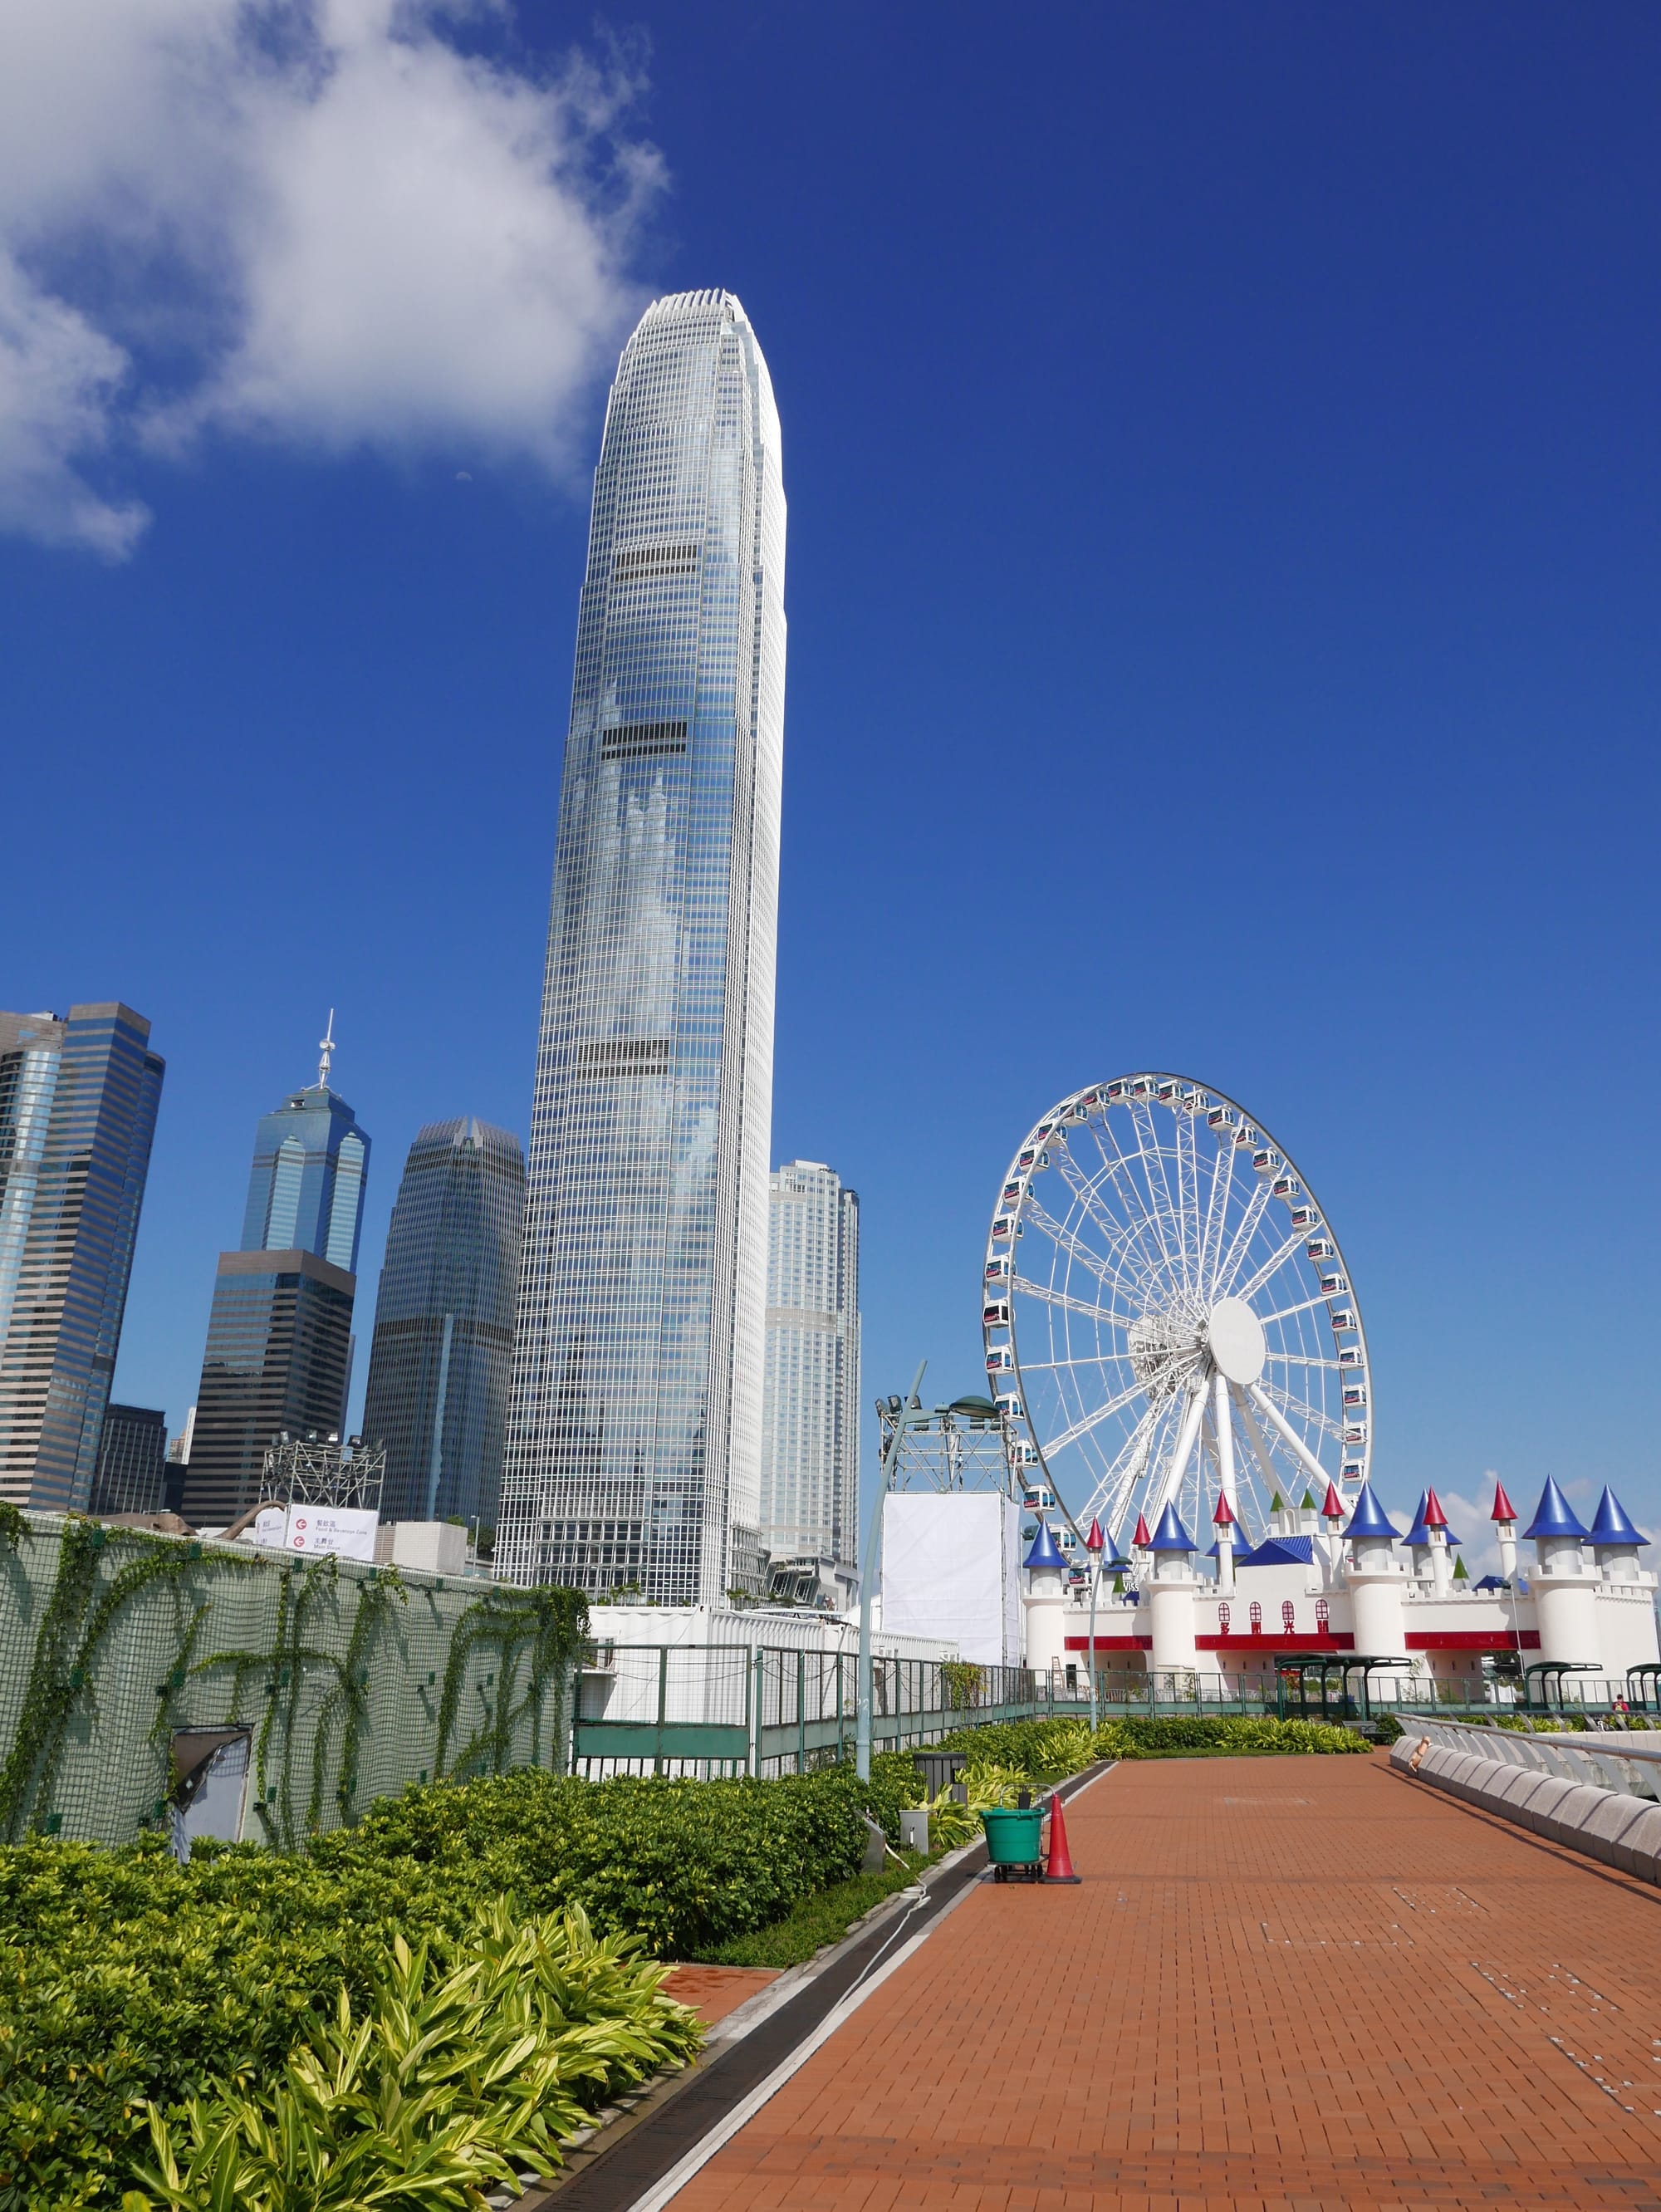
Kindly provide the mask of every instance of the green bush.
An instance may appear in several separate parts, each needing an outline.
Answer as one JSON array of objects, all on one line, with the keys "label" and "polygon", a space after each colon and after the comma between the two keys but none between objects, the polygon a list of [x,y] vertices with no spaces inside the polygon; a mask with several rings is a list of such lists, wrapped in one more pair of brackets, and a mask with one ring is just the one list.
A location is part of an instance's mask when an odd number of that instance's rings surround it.
[{"label": "green bush", "polygon": [[181,1869],[155,1838],[119,1850],[41,1839],[0,1850],[0,2212],[119,2204],[149,2103],[159,2108],[177,2146],[189,2100],[223,2099],[219,2082],[264,2096],[300,2046],[313,2047],[343,1990],[356,2017],[375,2006],[398,1936],[439,1948],[464,1942],[481,1908],[506,1898],[526,1919],[585,1911],[602,1936],[641,1937],[660,1957],[703,1952],[782,1918],[802,1897],[857,1874],[867,1844],[866,1805],[896,1834],[899,1807],[923,1791],[909,1757],[886,1755],[864,1786],[845,1767],[773,1782],[620,1779],[596,1784],[536,1773],[414,1789],[373,1808],[357,1828],[324,1834],[297,1855],[249,1845],[203,1849]]},{"label": "green bush", "polygon": [[1128,1759],[1183,1752],[1337,1753],[1365,1753],[1373,1748],[1367,1740],[1344,1728],[1321,1722],[1277,1719],[1271,1717],[1179,1715],[1118,1719],[1103,1723],[1095,1733],[1095,1755],[1101,1758]]},{"label": "green bush", "polygon": [[1088,1723],[1074,1717],[996,1723],[951,1732],[937,1748],[964,1754],[973,1765],[1015,1769],[1040,1783],[1058,1779],[1079,1770],[1095,1756]]}]

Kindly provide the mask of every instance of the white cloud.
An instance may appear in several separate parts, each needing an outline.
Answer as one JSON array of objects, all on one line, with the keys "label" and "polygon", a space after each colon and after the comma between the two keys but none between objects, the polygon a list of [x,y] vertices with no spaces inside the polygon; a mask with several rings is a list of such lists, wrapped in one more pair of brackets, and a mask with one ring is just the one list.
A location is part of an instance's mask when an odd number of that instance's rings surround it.
[{"label": "white cloud", "polygon": [[0,20],[0,526],[119,556],[142,528],[143,510],[92,484],[137,437],[158,452],[180,453],[209,431],[281,438],[329,450],[444,447],[520,453],[559,471],[581,403],[640,302],[625,271],[640,218],[663,182],[657,155],[620,128],[636,83],[623,60],[570,61],[558,75],[536,75],[467,53],[456,41],[459,11],[412,0],[10,0]]}]

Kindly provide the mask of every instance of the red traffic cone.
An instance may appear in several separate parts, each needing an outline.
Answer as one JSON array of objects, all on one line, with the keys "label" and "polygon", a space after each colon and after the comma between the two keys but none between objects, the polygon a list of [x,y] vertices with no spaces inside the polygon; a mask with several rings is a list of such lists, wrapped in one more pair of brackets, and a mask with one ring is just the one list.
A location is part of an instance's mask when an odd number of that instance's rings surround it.
[{"label": "red traffic cone", "polygon": [[1049,1847],[1044,1881],[1047,1884],[1079,1884],[1082,1879],[1073,1869],[1068,1845],[1059,1795],[1052,1790],[1051,1798]]}]

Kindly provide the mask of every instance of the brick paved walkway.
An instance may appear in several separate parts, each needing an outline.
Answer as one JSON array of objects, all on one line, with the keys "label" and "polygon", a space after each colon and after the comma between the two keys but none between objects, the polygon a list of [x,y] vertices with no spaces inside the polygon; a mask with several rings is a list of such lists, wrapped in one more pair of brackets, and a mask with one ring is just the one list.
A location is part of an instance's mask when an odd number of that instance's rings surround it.
[{"label": "brick paved walkway", "polygon": [[664,1984],[665,1993],[697,2011],[707,2027],[724,2018],[778,1978],[778,1970],[694,1964],[674,1966]]},{"label": "brick paved walkway", "polygon": [[1164,2212],[1384,2212],[1408,2207],[1657,2207],[1661,2195],[1661,1895],[1487,1820],[1388,1771],[1380,1758],[1155,1761],[1123,1766],[1094,1784],[1068,1814],[1080,1888],[979,1887],[676,2198],[674,2212],[1106,2212],[1158,2206]]}]

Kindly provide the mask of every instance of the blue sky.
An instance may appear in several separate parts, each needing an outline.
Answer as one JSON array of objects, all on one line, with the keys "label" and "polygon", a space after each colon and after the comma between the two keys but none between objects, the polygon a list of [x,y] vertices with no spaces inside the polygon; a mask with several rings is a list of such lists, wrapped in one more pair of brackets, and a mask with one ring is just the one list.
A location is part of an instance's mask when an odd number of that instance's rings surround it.
[{"label": "blue sky", "polygon": [[768,355],[785,426],[791,632],[773,1155],[829,1160],[863,1195],[867,1389],[976,1383],[979,1255],[1007,1158],[1056,1096],[1142,1066],[1182,1071],[1240,1097],[1298,1159],[1340,1232],[1367,1314],[1383,1493],[1477,1498],[1497,1467],[1521,1504],[1549,1470],[1661,1521],[1661,1478],[1644,1378],[1655,1369],[1658,525],[1661,16],[1639,5],[911,7],[704,4],[609,20],[548,4],[453,16],[334,0],[285,14],[312,41],[288,77],[257,69],[218,0],[188,18],[247,118],[233,145],[189,107],[209,70],[169,77],[186,0],[150,0],[123,72],[122,143],[43,1],[21,0],[0,53],[0,331],[29,373],[0,383],[0,691],[9,736],[1,1003],[27,1008],[119,995],[150,1016],[169,1070],[122,1349],[118,1395],[181,1414],[194,1390],[217,1249],[235,1239],[255,1120],[307,1073],[332,1004],[340,1085],[373,1135],[359,1390],[379,1249],[405,1147],[420,1122],[470,1110],[524,1132],[587,487],[615,345],[653,291],[724,283],[742,295]]}]

